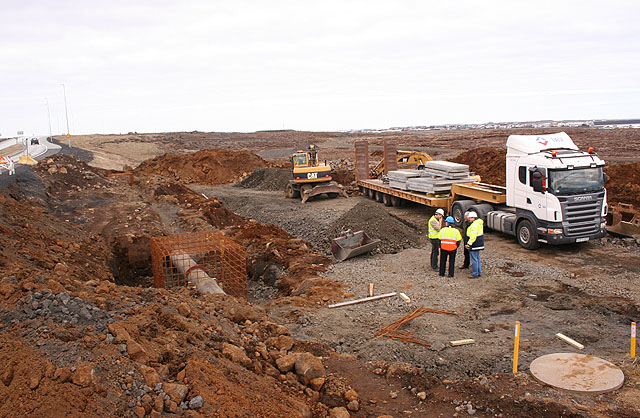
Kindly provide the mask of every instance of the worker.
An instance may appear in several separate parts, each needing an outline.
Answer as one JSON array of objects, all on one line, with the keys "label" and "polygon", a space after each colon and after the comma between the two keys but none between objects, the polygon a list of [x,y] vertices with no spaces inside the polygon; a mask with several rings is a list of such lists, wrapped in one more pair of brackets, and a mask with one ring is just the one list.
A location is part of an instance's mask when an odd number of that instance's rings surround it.
[{"label": "worker", "polygon": [[428,236],[430,240],[431,244],[431,266],[433,270],[438,270],[438,261],[440,245],[439,236],[440,230],[442,229],[444,216],[444,210],[440,207],[428,221]]},{"label": "worker", "polygon": [[483,220],[479,218],[476,212],[471,211],[468,216],[471,223],[467,229],[466,234],[468,238],[467,244],[464,246],[469,250],[472,267],[472,278],[480,278],[482,270],[481,267],[480,251],[484,249]]},{"label": "worker", "polygon": [[462,237],[458,229],[454,228],[453,225],[456,222],[452,216],[448,216],[445,220],[446,226],[441,229],[439,236],[441,249],[439,275],[444,276],[446,267],[447,259],[449,259],[448,277],[454,277],[455,265],[455,258],[457,250],[462,240]]},{"label": "worker", "polygon": [[468,269],[470,264],[470,258],[469,251],[466,246],[468,239],[466,232],[470,224],[469,215],[470,211],[466,211],[464,214],[464,220],[462,226],[464,245],[464,260],[462,266],[458,267],[461,269]]}]

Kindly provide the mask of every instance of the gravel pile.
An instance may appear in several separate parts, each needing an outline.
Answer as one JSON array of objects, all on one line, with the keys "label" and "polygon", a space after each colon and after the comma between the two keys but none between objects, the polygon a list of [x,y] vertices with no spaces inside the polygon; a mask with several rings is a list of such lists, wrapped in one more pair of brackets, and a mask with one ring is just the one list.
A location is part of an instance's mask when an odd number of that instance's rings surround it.
[{"label": "gravel pile", "polygon": [[291,171],[287,169],[268,167],[266,168],[258,168],[250,175],[241,181],[235,184],[236,187],[240,187],[268,191],[284,191],[287,184],[291,176]]},{"label": "gravel pile", "polygon": [[391,215],[379,203],[368,200],[363,200],[356,205],[318,234],[311,240],[318,248],[330,248],[331,239],[341,235],[341,232],[350,229],[354,232],[363,230],[372,238],[380,239],[381,243],[373,253],[395,253],[407,248],[420,246],[420,235],[417,231]]}]

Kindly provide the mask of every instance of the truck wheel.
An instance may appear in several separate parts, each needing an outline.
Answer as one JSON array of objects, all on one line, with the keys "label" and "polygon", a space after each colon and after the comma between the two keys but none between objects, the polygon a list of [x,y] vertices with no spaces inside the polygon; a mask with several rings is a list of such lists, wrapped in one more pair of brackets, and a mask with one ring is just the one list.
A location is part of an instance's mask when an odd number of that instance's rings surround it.
[{"label": "truck wheel", "polygon": [[532,223],[529,220],[525,219],[518,224],[516,236],[519,243],[522,247],[526,249],[531,250],[538,248],[540,245],[537,238],[537,231],[533,227]]},{"label": "truck wheel", "polygon": [[487,213],[493,210],[493,206],[491,204],[485,203],[481,203],[483,204],[475,204],[469,207],[468,210],[475,211],[478,215],[479,218],[483,220],[483,222],[487,223]]},{"label": "truck wheel", "polygon": [[291,184],[287,184],[285,191],[285,194],[287,198],[292,198],[299,197],[299,191],[294,189],[292,185]]},{"label": "truck wheel", "polygon": [[386,194],[383,194],[383,202],[385,206],[392,206],[392,196],[388,194],[384,193]]},{"label": "truck wheel", "polygon": [[385,194],[379,191],[375,191],[375,200],[378,202],[382,203],[383,199],[383,195]]},{"label": "truck wheel", "polygon": [[368,198],[373,199],[375,198],[375,191],[372,189],[366,189],[366,194]]},{"label": "truck wheel", "polygon": [[391,203],[393,207],[401,207],[403,203],[403,199],[401,199],[395,196],[391,196]]},{"label": "truck wheel", "polygon": [[464,221],[464,214],[469,208],[475,204],[475,202],[471,200],[461,200],[453,203],[451,210],[451,216],[454,218],[456,226],[461,227]]}]

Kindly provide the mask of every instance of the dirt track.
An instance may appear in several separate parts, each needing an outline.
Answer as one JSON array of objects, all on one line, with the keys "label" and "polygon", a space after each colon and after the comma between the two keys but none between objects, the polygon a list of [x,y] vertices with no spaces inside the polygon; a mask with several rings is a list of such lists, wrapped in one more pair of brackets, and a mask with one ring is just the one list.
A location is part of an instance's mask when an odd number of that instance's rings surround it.
[{"label": "dirt track", "polygon": [[[7,366],[0,377],[0,416],[172,416],[327,416],[332,407],[346,407],[349,387],[358,393],[358,406],[351,405],[351,416],[465,416],[470,409],[478,416],[532,417],[581,416],[637,417],[638,369],[627,359],[629,322],[637,319],[640,296],[636,282],[640,257],[635,240],[614,240],[528,252],[518,247],[513,238],[488,233],[482,281],[472,281],[458,269],[454,279],[441,279],[426,266],[425,224],[430,212],[423,207],[388,208],[361,197],[322,199],[302,205],[263,183],[280,181],[275,168],[259,177],[247,177],[255,167],[284,166],[284,156],[311,141],[319,143],[322,156],[341,168],[348,187],[353,140],[367,138],[375,149],[384,137],[394,137],[400,145],[431,150],[453,158],[462,150],[483,146],[502,150],[508,131],[380,134],[298,133],[287,131],[249,134],[184,133],[76,138],[93,154],[83,155],[89,166],[68,156],[55,156],[2,192],[0,287],[0,359]],[[152,290],[148,237],[217,228],[246,248],[251,305],[231,298],[202,298],[189,290]],[[563,394],[534,382],[526,373],[510,376],[513,322],[522,322],[521,371],[538,355],[573,350],[552,336],[561,331],[586,345],[585,351],[612,361],[623,368],[628,381],[620,391],[595,397]],[[579,145],[594,145],[620,161],[640,158],[636,130],[570,130]],[[327,256],[329,239],[345,228],[364,228],[384,242],[376,253],[334,265]],[[421,305],[459,312],[460,318],[428,313],[412,322],[407,329],[423,332],[431,347],[385,339],[372,340],[374,331]],[[321,358],[326,370],[321,387],[306,381],[295,369],[289,372],[281,359],[301,355]],[[333,310],[325,306],[332,302],[365,296],[369,282],[375,284],[376,293],[403,291],[413,299],[408,305],[397,297]],[[146,162],[136,169],[136,184],[131,188],[123,178],[108,178],[104,168],[133,166],[168,149],[179,153]],[[447,341],[473,337],[477,344],[452,348]],[[188,407],[198,394],[204,399],[202,410]],[[244,187],[217,184],[239,180]],[[638,186],[634,180],[620,185],[623,189]],[[178,155],[212,147],[225,149]],[[261,158],[242,150],[257,150]]]}]

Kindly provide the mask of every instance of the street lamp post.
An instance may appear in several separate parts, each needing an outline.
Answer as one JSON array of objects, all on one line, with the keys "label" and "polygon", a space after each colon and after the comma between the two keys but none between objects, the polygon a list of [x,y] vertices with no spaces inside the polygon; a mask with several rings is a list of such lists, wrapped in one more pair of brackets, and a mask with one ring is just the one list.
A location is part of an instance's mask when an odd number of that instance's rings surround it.
[{"label": "street lamp post", "polygon": [[71,147],[70,138],[70,131],[69,127],[68,114],[66,96],[66,91],[65,84],[62,84],[63,90],[64,99],[65,107],[65,114],[66,118],[67,132],[68,146]]},{"label": "street lamp post", "polygon": [[48,98],[46,98],[47,112],[48,116],[49,132],[49,136],[52,140],[52,132],[50,116],[50,111],[49,107]]}]

